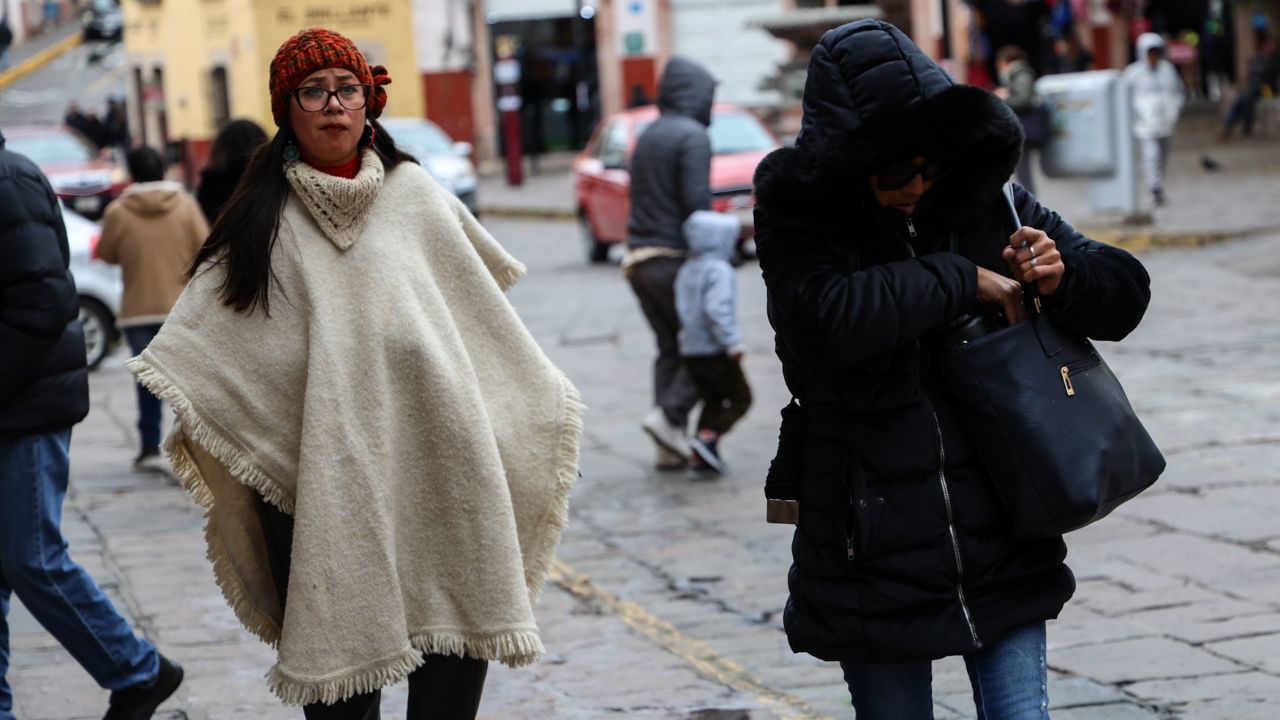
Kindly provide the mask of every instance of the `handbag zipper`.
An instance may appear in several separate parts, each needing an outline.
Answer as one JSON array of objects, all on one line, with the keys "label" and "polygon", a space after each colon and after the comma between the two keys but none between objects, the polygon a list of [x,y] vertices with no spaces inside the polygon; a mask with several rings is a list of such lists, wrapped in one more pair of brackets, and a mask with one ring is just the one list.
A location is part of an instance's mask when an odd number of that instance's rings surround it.
[{"label": "handbag zipper", "polygon": [[[915,227],[911,216],[906,216],[906,224],[908,235],[912,238],[917,238],[917,232]],[[915,256],[914,250],[912,250],[912,256]]]},{"label": "handbag zipper", "polygon": [[1060,369],[1060,373],[1067,397],[1072,397],[1076,395],[1074,387],[1070,377],[1072,370],[1078,371],[1090,369],[1101,362],[1101,358],[1095,354],[1083,361],[1076,363],[1074,368],[1070,365],[1063,365]]}]

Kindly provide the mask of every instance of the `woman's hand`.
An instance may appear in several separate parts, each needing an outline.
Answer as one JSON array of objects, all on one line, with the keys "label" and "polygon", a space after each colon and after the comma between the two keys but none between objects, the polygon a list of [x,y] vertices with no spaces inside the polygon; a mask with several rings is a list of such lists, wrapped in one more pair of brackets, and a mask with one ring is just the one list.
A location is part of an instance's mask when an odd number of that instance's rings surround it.
[{"label": "woman's hand", "polygon": [[1003,250],[1002,256],[1008,265],[1015,279],[1023,283],[1035,283],[1040,294],[1046,296],[1053,295],[1058,289],[1065,271],[1065,265],[1053,239],[1041,230],[1023,226],[1010,237],[1010,245]]},{"label": "woman's hand", "polygon": [[999,274],[983,267],[978,267],[978,286],[977,297],[980,303],[996,310],[1000,310],[1011,326],[1027,318],[1023,302],[1023,293],[1021,284],[1017,281]]}]

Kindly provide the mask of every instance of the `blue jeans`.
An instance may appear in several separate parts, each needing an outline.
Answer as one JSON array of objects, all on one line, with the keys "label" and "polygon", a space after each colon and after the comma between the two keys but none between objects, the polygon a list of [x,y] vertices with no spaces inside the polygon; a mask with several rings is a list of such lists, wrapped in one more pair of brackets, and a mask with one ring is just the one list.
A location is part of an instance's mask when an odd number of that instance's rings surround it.
[{"label": "blue jeans", "polygon": [[[141,440],[141,448],[143,452],[159,450],[161,435],[161,421],[162,409],[161,400],[140,384],[136,384],[137,401],[139,412],[138,428]],[[133,356],[140,354],[154,338],[161,328],[160,324],[134,326],[123,328]]]},{"label": "blue jeans", "polygon": [[1260,93],[1247,90],[1240,94],[1232,104],[1224,123],[1224,133],[1229,134],[1237,124],[1243,124],[1243,131],[1246,136],[1251,135],[1254,127],[1256,106],[1260,98]]},{"label": "blue jeans", "polygon": [[[1048,712],[1045,623],[1039,622],[1019,629],[997,642],[964,657],[972,688],[978,720],[1049,720]],[[846,662],[841,664],[851,694],[857,720],[933,720],[933,710],[931,662],[923,661],[894,664],[862,663]]]},{"label": "blue jeans", "polygon": [[59,432],[18,437],[0,437],[0,720],[14,720],[11,689],[5,679],[9,665],[9,632],[7,623],[10,595],[15,593],[35,617],[104,689],[116,690],[155,680],[159,670],[158,654],[152,644],[135,636],[129,625],[89,575],[69,557],[60,526],[63,502],[68,485],[70,429]]}]

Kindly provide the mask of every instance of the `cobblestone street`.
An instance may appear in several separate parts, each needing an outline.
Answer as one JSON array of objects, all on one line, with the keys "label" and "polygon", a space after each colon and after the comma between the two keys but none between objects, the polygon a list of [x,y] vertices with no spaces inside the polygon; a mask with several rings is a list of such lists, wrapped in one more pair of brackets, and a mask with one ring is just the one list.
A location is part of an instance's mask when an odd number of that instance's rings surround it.
[{"label": "cobblestone street", "polygon": [[[787,401],[764,312],[764,288],[754,262],[739,269],[740,307],[756,404],[722,447],[734,471],[713,482],[651,471],[652,447],[638,426],[649,399],[652,338],[616,266],[585,266],[572,223],[491,220],[492,232],[531,270],[511,301],[548,353],[576,382],[588,407],[581,472],[558,567],[538,609],[548,658],[530,669],[491,668],[481,716],[488,719],[691,718],[710,720],[852,717],[838,666],[791,654],[780,627],[791,531],[765,523],[762,484],[776,438],[778,410]],[[1142,256],[1153,278],[1153,303],[1144,324],[1125,343],[1101,347],[1170,462],[1160,483],[1106,520],[1067,539],[1079,590],[1058,621],[1049,624],[1050,697],[1054,720],[1274,720],[1280,713],[1280,426],[1280,235],[1196,249],[1154,251]],[[161,476],[132,473],[134,395],[121,349],[92,376],[93,410],[73,438],[73,491],[64,513],[72,550],[140,628],[187,668],[187,680],[159,718],[300,718],[268,694],[263,678],[274,654],[239,627],[214,585],[202,538],[200,512],[179,487]],[[22,720],[76,720],[101,717],[107,696],[15,602],[12,682]],[[935,701],[939,720],[974,717],[964,664],[953,658],[935,665]],[[384,693],[384,718],[403,717],[404,687]]]}]

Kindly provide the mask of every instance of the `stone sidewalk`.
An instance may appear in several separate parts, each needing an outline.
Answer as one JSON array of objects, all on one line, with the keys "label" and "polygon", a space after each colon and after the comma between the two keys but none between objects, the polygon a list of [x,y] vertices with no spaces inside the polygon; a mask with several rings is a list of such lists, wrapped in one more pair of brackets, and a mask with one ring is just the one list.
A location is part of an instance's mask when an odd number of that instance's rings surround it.
[{"label": "stone sidewalk", "polygon": [[[578,384],[588,408],[581,479],[557,569],[537,611],[549,657],[530,669],[492,668],[481,713],[484,718],[764,720],[768,718],[847,718],[852,716],[837,666],[790,653],[780,627],[791,531],[763,523],[762,479],[776,439],[777,409],[785,403],[755,264],[740,268],[741,314],[757,405],[723,445],[736,471],[711,483],[650,470],[651,447],[636,425],[646,406],[652,340],[616,268],[582,264],[571,223],[492,221],[494,234],[530,266],[530,276],[512,292],[512,300],[538,341]],[[1280,452],[1276,401],[1280,396],[1280,236],[1203,248],[1145,254],[1155,298],[1144,325],[1126,342],[1102,348],[1171,463],[1162,482],[1105,521],[1067,538],[1079,589],[1059,620],[1049,624],[1050,697],[1054,720],[1274,720],[1280,703]],[[200,510],[164,476],[132,474],[134,392],[117,353],[92,379],[93,410],[73,438],[73,489],[64,514],[73,553],[105,586],[137,627],[186,666],[189,678],[161,715],[165,720],[231,718],[280,719],[301,717],[271,698],[262,679],[273,654],[239,627],[214,585],[202,542]],[[106,696],[15,602],[12,681],[22,720],[84,720],[100,717]],[[935,665],[935,703],[939,720],[974,716],[962,663],[951,658]],[[392,688],[384,696],[384,717],[403,717],[404,688]]]}]

